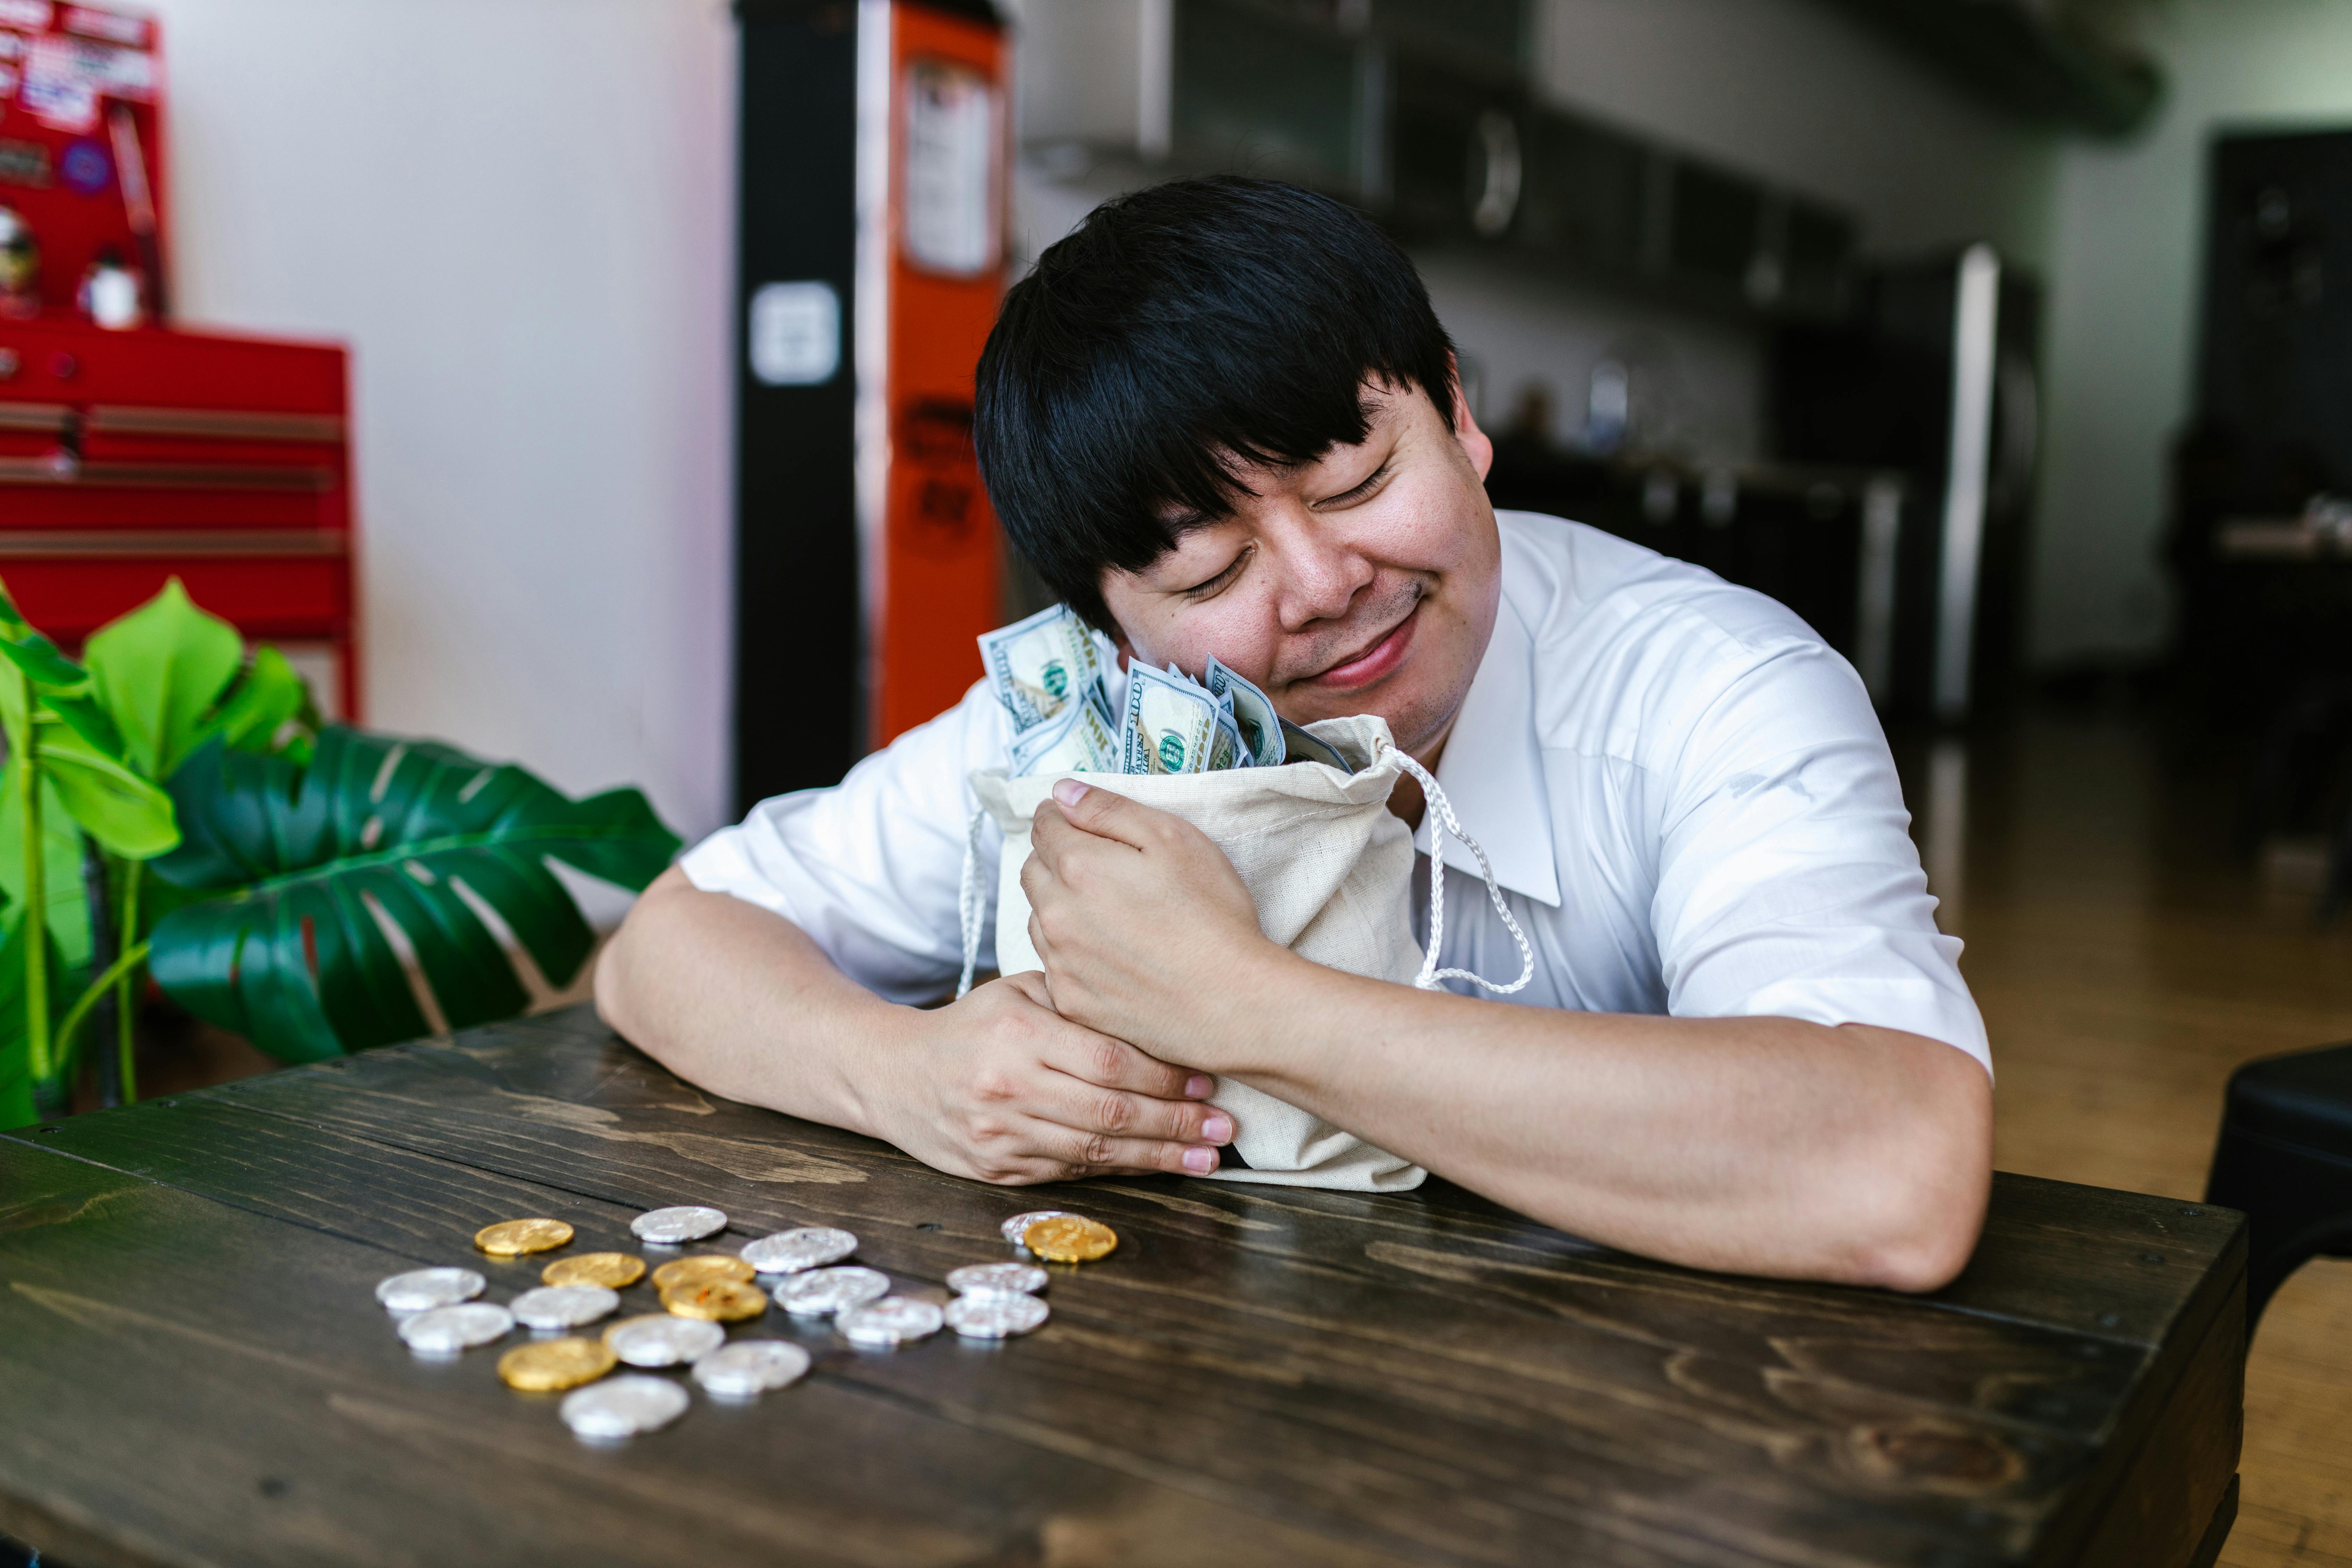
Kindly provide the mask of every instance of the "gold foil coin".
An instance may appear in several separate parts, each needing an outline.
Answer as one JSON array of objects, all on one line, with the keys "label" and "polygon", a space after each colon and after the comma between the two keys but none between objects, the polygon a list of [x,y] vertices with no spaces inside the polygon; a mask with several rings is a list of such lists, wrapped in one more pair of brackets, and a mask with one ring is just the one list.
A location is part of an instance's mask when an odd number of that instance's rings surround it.
[{"label": "gold foil coin", "polygon": [[550,1392],[572,1388],[602,1377],[618,1363],[614,1352],[600,1341],[576,1337],[535,1342],[509,1351],[498,1361],[498,1374],[510,1386],[521,1391]]},{"label": "gold foil coin", "polygon": [[577,1255],[551,1262],[541,1272],[542,1284],[551,1286],[595,1285],[617,1290],[631,1286],[646,1275],[646,1263],[635,1256],[615,1252],[602,1252]]},{"label": "gold foil coin", "polygon": [[726,1255],[698,1255],[665,1263],[654,1270],[651,1280],[657,1289],[665,1291],[673,1288],[719,1281],[751,1282],[755,1277],[755,1270],[751,1264],[739,1258]]},{"label": "gold foil coin", "polygon": [[530,1218],[499,1223],[485,1227],[475,1235],[474,1243],[478,1249],[494,1256],[516,1256],[549,1250],[567,1245],[574,1237],[573,1227],[566,1222],[545,1218]]},{"label": "gold foil coin", "polygon": [[1116,1247],[1118,1237],[1107,1225],[1079,1216],[1064,1215],[1034,1222],[1022,1235],[1022,1245],[1035,1255],[1054,1261],[1082,1262],[1102,1258]]},{"label": "gold foil coin", "polygon": [[661,1300],[667,1311],[679,1317],[716,1322],[737,1322],[755,1318],[766,1311],[768,1295],[755,1286],[727,1279],[713,1279],[672,1287],[661,1292]]}]

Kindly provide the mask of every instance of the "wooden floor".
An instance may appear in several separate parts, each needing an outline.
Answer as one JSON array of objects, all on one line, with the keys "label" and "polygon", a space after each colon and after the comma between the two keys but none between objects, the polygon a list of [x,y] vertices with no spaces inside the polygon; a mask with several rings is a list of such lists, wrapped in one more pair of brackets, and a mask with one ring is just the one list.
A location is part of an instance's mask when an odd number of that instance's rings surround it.
[{"label": "wooden floor", "polygon": [[[1988,1019],[1997,1067],[1997,1165],[2006,1170],[2190,1198],[2201,1196],[2228,1073],[2247,1058],[2352,1039],[2352,917],[2315,931],[2307,889],[2227,854],[2238,773],[2220,749],[2146,711],[2117,708],[2039,710],[1968,743],[1899,743],[1922,850],[1967,951],[1962,966]],[[2267,1310],[2250,1356],[2242,1512],[2221,1561],[2235,1568],[2352,1564],[2352,1260],[2318,1260],[2294,1276]]]}]

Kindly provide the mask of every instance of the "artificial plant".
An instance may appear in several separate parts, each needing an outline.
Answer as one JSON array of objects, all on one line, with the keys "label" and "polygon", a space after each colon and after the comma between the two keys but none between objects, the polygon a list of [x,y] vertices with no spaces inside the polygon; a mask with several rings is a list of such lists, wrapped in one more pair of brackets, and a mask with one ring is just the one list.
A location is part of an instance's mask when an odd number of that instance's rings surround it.
[{"label": "artificial plant", "polygon": [[520,768],[490,764],[444,746],[320,726],[304,682],[274,648],[247,649],[233,626],[194,606],[175,578],[156,598],[92,635],[78,665],[25,623],[0,589],[0,722],[9,746],[0,792],[0,1127],[61,1111],[85,1025],[99,1020],[102,1099],[132,1098],[132,1005],[147,971],[177,1002],[286,1060],[301,1060],[514,1015],[530,1002],[519,968],[567,984],[593,948],[594,938],[548,860],[636,889],[660,872],[679,843],[633,789],[573,803]]},{"label": "artificial plant", "polygon": [[0,588],[0,730],[5,730],[8,758],[0,770],[0,892],[8,900],[0,928],[0,1126],[62,1111],[88,1020],[102,1019],[100,1068],[105,1100],[135,1095],[131,1007],[153,910],[142,905],[143,863],[178,844],[174,809],[162,784],[193,749],[206,741],[304,754],[315,716],[305,684],[278,651],[261,647],[248,658],[243,640],[230,625],[196,608],[175,577],[152,599],[92,634],[78,664],[27,625]]},{"label": "artificial plant", "polygon": [[593,934],[548,861],[636,890],[667,868],[679,843],[635,788],[573,802],[519,767],[489,763],[452,748],[325,725],[309,761],[245,752],[216,741],[201,747],[170,781],[183,842],[152,865],[157,877],[190,892],[221,894],[182,905],[155,924],[150,962],[158,983],[186,1008],[288,1060],[304,1060],[514,1016],[530,1000],[519,971],[534,971],[554,988],[572,980],[594,946]]}]

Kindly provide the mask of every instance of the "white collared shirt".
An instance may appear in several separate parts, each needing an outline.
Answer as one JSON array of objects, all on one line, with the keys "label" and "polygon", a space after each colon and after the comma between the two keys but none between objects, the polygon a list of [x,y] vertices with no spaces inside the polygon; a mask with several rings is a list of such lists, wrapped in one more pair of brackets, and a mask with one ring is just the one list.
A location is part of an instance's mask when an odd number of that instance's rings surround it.
[{"label": "white collared shirt", "polygon": [[[1778,1016],[1900,1029],[1952,1044],[1991,1066],[1983,1023],[1956,965],[1961,943],[1937,931],[1893,761],[1864,688],[1850,666],[1779,603],[1597,530],[1538,514],[1500,511],[1503,594],[1495,629],[1436,773],[1460,821],[1486,849],[1507,905],[1535,949],[1534,981],[1509,1001],[1582,1011],[1703,1016]],[[776,796],[701,843],[681,863],[696,887],[738,896],[792,920],[848,975],[892,1001],[928,1001],[952,986],[961,966],[959,895],[974,769],[1003,765],[1012,724],[982,680],[952,710],[860,762],[838,786]],[[1508,982],[1522,963],[1466,848],[1448,839],[1444,965]],[[981,877],[990,904],[981,958],[992,963],[994,878]],[[980,865],[994,867],[1001,840],[983,822]],[[1426,938],[1427,863],[1416,878],[1416,917]],[[1433,827],[1426,813],[1415,841],[1425,858]]]}]

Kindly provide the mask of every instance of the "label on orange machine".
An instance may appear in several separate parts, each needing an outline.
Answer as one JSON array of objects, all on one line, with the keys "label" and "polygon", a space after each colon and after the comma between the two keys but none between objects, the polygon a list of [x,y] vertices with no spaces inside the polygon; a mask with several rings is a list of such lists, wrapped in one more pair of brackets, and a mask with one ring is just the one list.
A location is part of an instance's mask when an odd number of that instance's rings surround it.
[{"label": "label on orange machine", "polygon": [[974,368],[1003,295],[1009,158],[1004,37],[996,26],[919,4],[892,4],[882,37],[861,37],[860,100],[867,129],[887,132],[888,154],[868,162],[873,142],[861,135],[861,174],[881,221],[861,225],[860,283],[879,289],[881,331],[860,305],[860,441],[871,743],[877,746],[952,706],[982,671],[974,639],[1001,622],[1001,540],[978,473],[971,438]]}]

